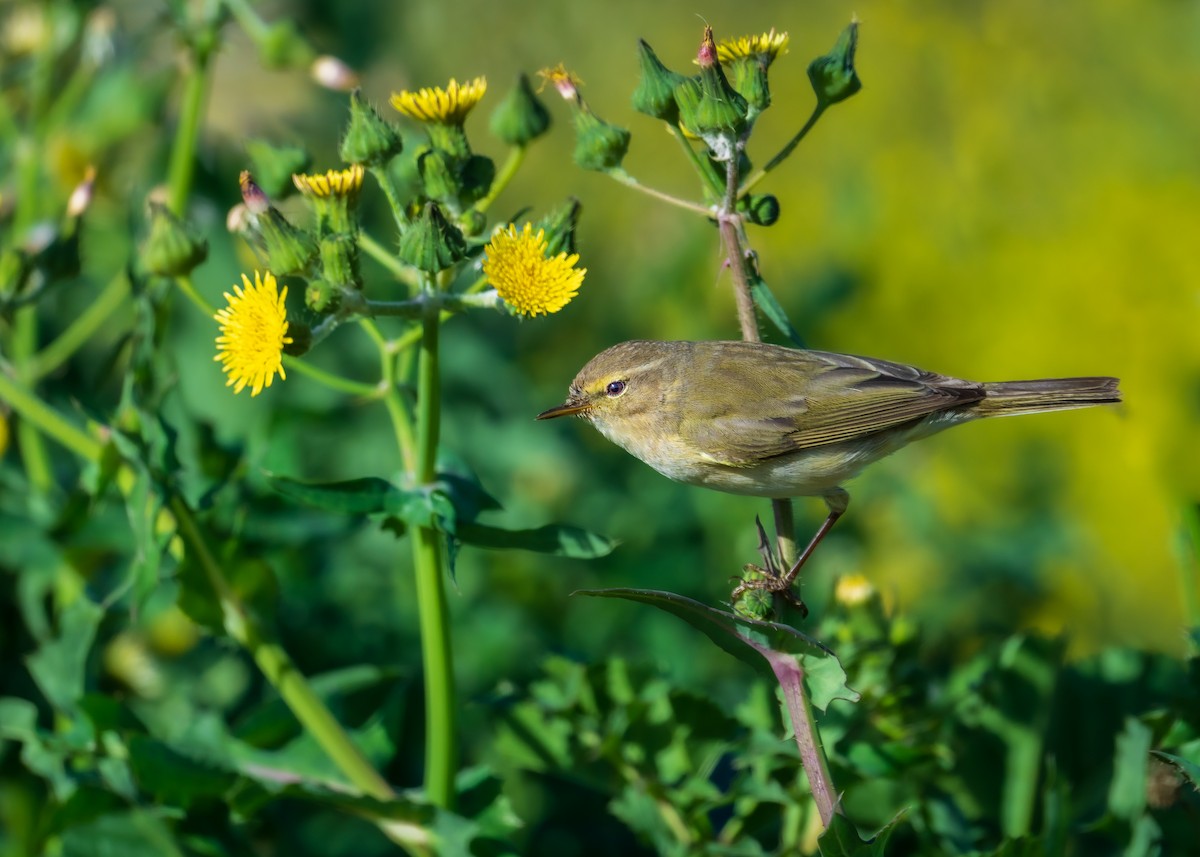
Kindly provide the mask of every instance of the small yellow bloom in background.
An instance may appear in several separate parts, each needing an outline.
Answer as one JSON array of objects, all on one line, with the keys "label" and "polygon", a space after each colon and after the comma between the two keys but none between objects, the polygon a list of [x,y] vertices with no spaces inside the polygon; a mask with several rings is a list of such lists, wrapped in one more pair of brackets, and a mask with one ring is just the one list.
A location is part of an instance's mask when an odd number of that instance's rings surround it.
[{"label": "small yellow bloom in background", "polygon": [[875,594],[875,587],[867,577],[860,573],[853,573],[840,576],[835,585],[834,597],[836,602],[847,607],[854,607],[863,604]]},{"label": "small yellow bloom in background", "polygon": [[562,62],[552,68],[543,68],[536,73],[542,80],[542,86],[538,88],[540,92],[548,84],[554,87],[563,99],[569,101],[577,101],[580,97],[578,90],[583,84],[582,79],[576,74],[568,70]]},{"label": "small yellow bloom in background", "polygon": [[356,197],[363,183],[364,169],[362,165],[356,164],[344,170],[329,170],[323,174],[293,174],[292,178],[295,186],[303,195],[320,198],[337,197],[352,198]]},{"label": "small yellow bloom in background", "polygon": [[391,96],[390,103],[399,113],[421,122],[451,125],[461,125],[471,110],[484,96],[487,86],[485,77],[478,77],[468,83],[460,85],[453,77],[445,90],[439,87],[423,88],[416,92],[402,91]]},{"label": "small yellow bloom in background", "polygon": [[256,396],[266,387],[270,386],[276,373],[286,380],[282,362],[283,347],[293,341],[287,336],[288,326],[285,309],[286,287],[279,291],[275,277],[269,271],[261,276],[256,270],[253,284],[244,273],[242,278],[245,289],[235,284],[234,295],[224,294],[229,305],[215,313],[214,318],[221,326],[221,335],[216,338],[218,353],[214,359],[224,364],[223,371],[229,376],[225,386],[235,386],[234,393],[240,393],[247,385],[251,386],[251,395]]},{"label": "small yellow bloom in background", "polygon": [[787,32],[778,33],[772,28],[769,32],[754,36],[744,36],[739,38],[723,40],[716,45],[718,62],[727,63],[738,59],[762,56],[768,65],[780,54],[785,52],[790,37]]},{"label": "small yellow bloom in background", "polygon": [[557,312],[567,305],[577,293],[587,270],[574,267],[579,258],[577,254],[560,253],[550,258],[546,257],[547,245],[543,229],[534,234],[531,224],[526,224],[520,232],[513,224],[494,234],[484,251],[483,273],[505,303],[522,315],[533,316]]}]

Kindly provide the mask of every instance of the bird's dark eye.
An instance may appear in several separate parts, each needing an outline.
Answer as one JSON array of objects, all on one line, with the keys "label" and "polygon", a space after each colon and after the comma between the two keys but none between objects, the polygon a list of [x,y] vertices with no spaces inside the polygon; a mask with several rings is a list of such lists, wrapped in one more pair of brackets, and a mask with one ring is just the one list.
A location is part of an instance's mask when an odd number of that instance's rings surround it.
[{"label": "bird's dark eye", "polygon": [[609,383],[604,390],[609,397],[615,397],[620,395],[626,388],[626,383],[620,379]]}]

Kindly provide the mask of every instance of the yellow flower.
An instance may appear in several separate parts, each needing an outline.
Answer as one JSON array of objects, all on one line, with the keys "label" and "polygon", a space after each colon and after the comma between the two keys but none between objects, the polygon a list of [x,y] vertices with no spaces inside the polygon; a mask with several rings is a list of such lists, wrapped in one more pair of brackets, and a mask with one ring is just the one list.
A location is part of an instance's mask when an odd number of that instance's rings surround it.
[{"label": "yellow flower", "polygon": [[550,258],[546,257],[547,245],[543,229],[534,234],[531,224],[526,224],[520,232],[512,224],[497,232],[486,247],[482,269],[488,281],[508,305],[522,315],[550,314],[559,311],[576,295],[587,270],[574,267],[579,258],[577,254],[560,253]]},{"label": "yellow flower", "polygon": [[355,199],[363,183],[364,169],[362,165],[356,164],[344,170],[329,170],[324,174],[294,174],[292,178],[295,186],[303,195],[321,198],[327,198],[332,196]]},{"label": "yellow flower", "polygon": [[778,33],[772,28],[769,32],[754,36],[745,36],[735,39],[722,40],[717,46],[718,62],[727,63],[738,59],[762,56],[768,65],[780,54],[784,52],[789,41],[788,32]]},{"label": "yellow flower", "polygon": [[283,346],[293,341],[287,336],[288,326],[285,308],[287,288],[278,291],[275,277],[268,271],[262,277],[256,270],[253,284],[244,273],[242,278],[245,289],[235,284],[234,294],[224,293],[229,305],[215,313],[214,318],[221,326],[221,335],[216,338],[218,353],[214,359],[224,364],[223,371],[229,376],[226,386],[236,385],[233,393],[240,393],[247,385],[251,385],[251,395],[256,396],[266,387],[270,386],[276,373],[282,378],[286,378],[282,363]]},{"label": "yellow flower", "polygon": [[448,125],[461,125],[470,111],[484,96],[487,86],[485,77],[479,77],[461,86],[453,77],[445,90],[439,87],[423,88],[416,92],[402,91],[392,95],[390,102],[397,111],[417,121]]}]

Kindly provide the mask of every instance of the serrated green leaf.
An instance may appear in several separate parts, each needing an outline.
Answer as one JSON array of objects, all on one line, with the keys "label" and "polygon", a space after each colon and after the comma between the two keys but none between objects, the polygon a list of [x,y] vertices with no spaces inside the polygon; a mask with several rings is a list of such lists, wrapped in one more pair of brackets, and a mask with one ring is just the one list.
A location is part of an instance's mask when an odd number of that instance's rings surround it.
[{"label": "serrated green leaf", "polygon": [[1154,751],[1154,755],[1166,761],[1176,767],[1190,782],[1193,788],[1200,791],[1200,765],[1181,756],[1160,751]]},{"label": "serrated green leaf", "polygon": [[230,770],[184,755],[161,741],[135,734],[129,742],[129,759],[133,774],[141,789],[161,802],[186,807],[199,798],[218,798],[228,792],[237,782],[237,774]]},{"label": "serrated green leaf", "polygon": [[805,343],[788,318],[786,312],[764,280],[757,276],[752,276],[750,286],[751,296],[755,304],[768,320],[794,345],[799,348],[805,348]]},{"label": "serrated green leaf", "polygon": [[474,523],[459,523],[456,535],[464,543],[488,549],[516,549],[580,559],[591,559],[608,555],[617,546],[616,542],[603,536],[572,526],[552,524],[533,529],[511,530]]}]

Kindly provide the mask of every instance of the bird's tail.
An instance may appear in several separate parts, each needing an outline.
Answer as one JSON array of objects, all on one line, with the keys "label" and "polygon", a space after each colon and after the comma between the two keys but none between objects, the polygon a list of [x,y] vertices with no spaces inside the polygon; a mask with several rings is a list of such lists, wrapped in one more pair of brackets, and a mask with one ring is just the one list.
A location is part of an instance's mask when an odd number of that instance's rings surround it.
[{"label": "bird's tail", "polygon": [[974,405],[974,410],[981,416],[1001,416],[1079,408],[1120,402],[1122,398],[1118,386],[1118,379],[1110,377],[1082,377],[1074,378],[984,383],[985,397]]}]

